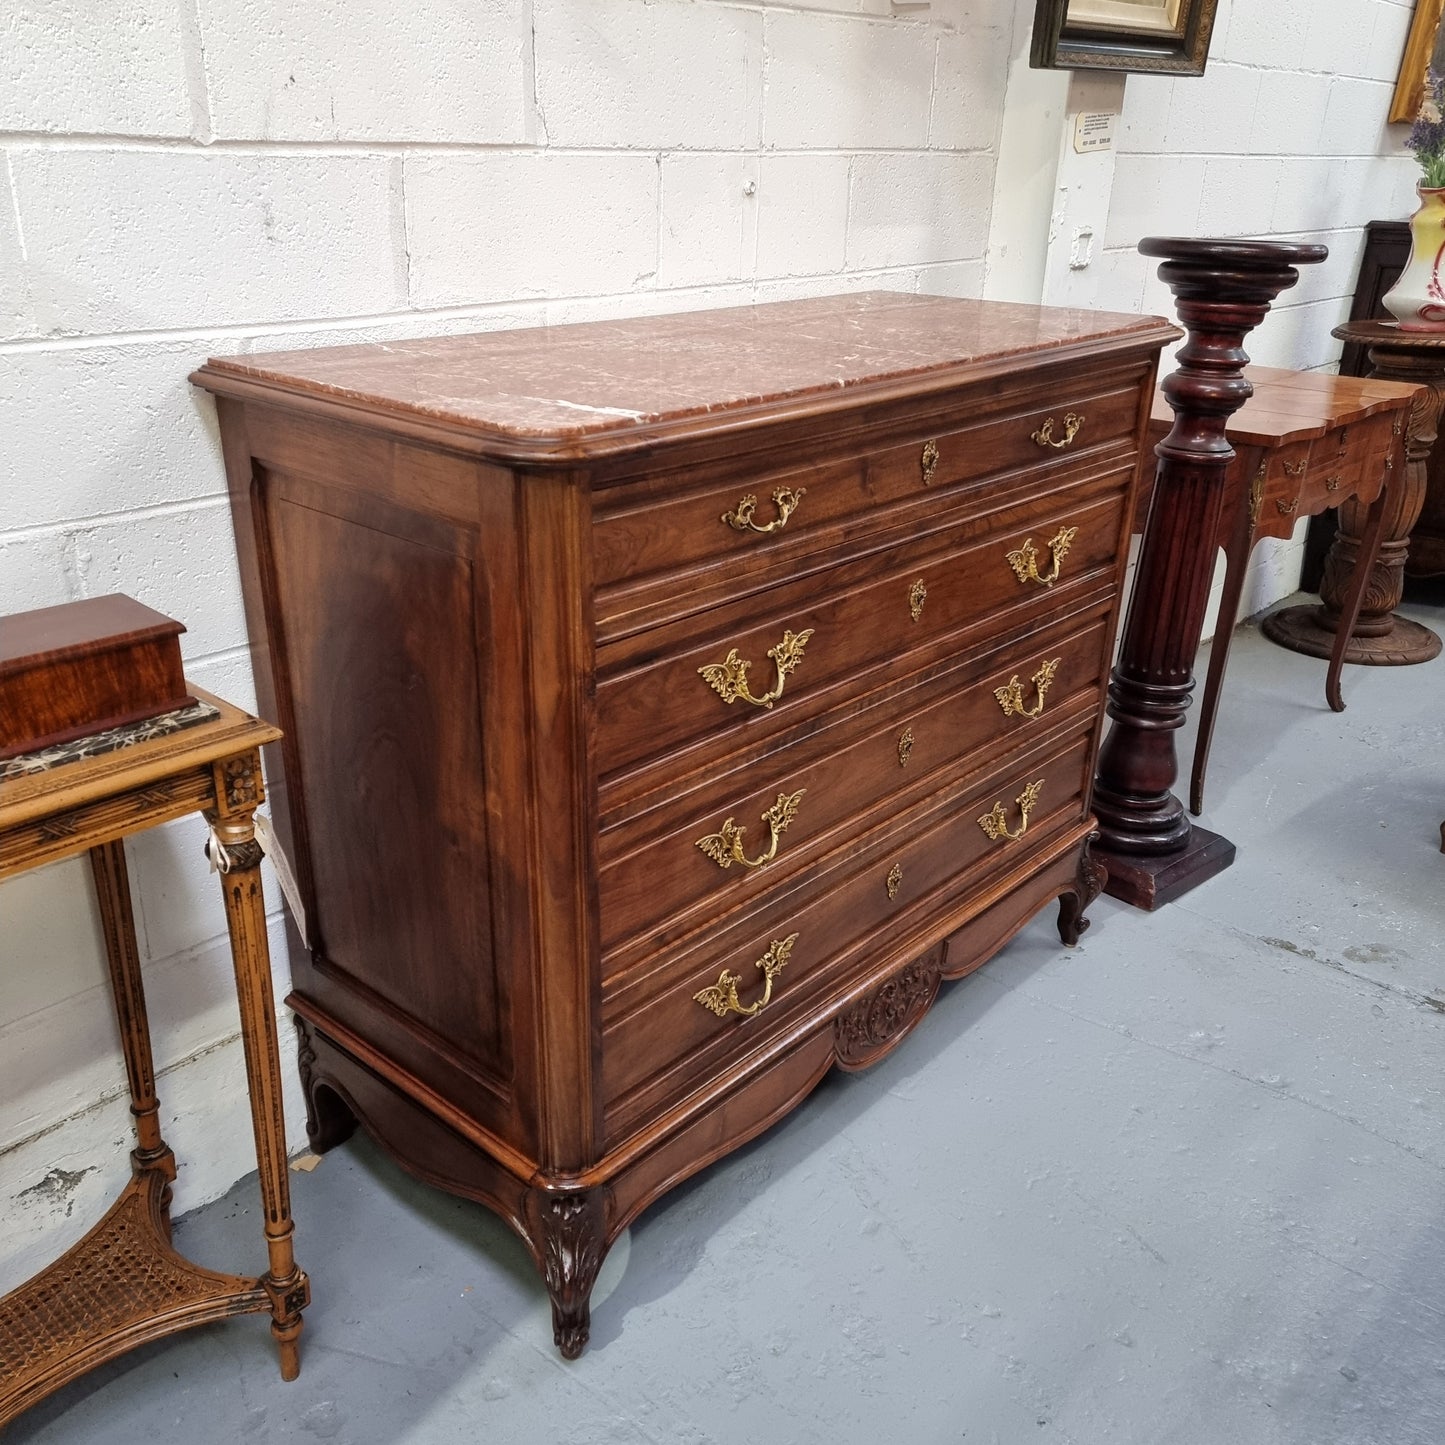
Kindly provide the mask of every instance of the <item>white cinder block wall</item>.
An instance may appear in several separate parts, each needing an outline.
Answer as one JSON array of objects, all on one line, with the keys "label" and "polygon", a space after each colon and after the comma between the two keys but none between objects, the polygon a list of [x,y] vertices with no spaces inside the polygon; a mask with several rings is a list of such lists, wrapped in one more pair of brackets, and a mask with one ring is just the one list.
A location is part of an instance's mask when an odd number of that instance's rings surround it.
[{"label": "white cinder block wall", "polygon": [[[1413,5],[1399,0],[1220,0],[1208,66],[1199,79],[1131,75],[1126,84],[1097,296],[1100,307],[1172,314],[1172,297],[1134,246],[1145,235],[1262,236],[1323,243],[1330,249],[1327,262],[1302,269],[1300,285],[1285,294],[1245,346],[1260,365],[1334,370],[1341,350],[1329,331],[1348,317],[1368,220],[1405,218],[1412,212],[1418,167],[1402,146],[1405,130],[1386,121]],[[1264,540],[1255,551],[1240,616],[1259,611],[1297,588],[1306,522],[1302,520],[1291,543]]]},{"label": "white cinder block wall", "polygon": [[[301,0],[131,0],[99,10],[81,0],[10,0],[0,29],[0,614],[121,590],[185,622],[187,670],[196,683],[252,707],[239,590],[211,402],[188,388],[186,374],[208,355],[569,320],[871,287],[979,294],[1014,13],[987,0],[947,0],[896,14],[889,0],[418,0],[320,5]],[[89,1227],[124,1175],[131,1135],[87,870],[77,861],[0,887],[0,1289]],[[158,1054],[164,1125],[181,1163],[177,1209],[212,1198],[253,1167],[219,891],[201,860],[199,824],[181,823],[134,840],[128,849]],[[292,1146],[305,1141],[293,1106]]]},{"label": "white cinder block wall", "polygon": [[[1034,0],[786,0],[418,0],[317,5],[308,0],[134,0],[98,11],[83,0],[9,0],[0,30],[0,614],[121,589],[186,622],[187,671],[199,685],[251,705],[237,577],[211,406],[184,379],[206,355],[580,319],[871,287],[982,295],[992,203],[1039,178],[998,173],[1009,59],[1025,49]],[[1322,234],[1335,257],[1290,300],[1259,359],[1322,366],[1334,357],[1328,326],[1344,315],[1363,221],[1407,212],[1409,163],[1377,159],[1395,143],[1382,121],[1410,6],[1388,0],[1221,1],[1211,70],[1202,81],[1131,77],[1097,304],[1170,312],[1131,245],[1147,231]],[[73,862],[0,887],[0,1289],[83,1232],[123,1177],[130,1134],[87,871]],[[129,853],[157,1047],[165,1129],[181,1160],[178,1210],[214,1197],[252,1166],[217,885],[203,869],[197,825],[180,823],[133,841]]]}]

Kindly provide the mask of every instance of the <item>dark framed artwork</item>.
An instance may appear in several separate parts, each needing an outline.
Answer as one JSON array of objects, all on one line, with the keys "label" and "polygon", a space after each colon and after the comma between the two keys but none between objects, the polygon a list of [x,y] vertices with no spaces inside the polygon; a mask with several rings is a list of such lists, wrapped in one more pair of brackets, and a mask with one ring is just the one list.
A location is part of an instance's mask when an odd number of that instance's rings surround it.
[{"label": "dark framed artwork", "polygon": [[1030,63],[1035,68],[1089,69],[1198,75],[1204,71],[1218,0],[1036,0]]}]

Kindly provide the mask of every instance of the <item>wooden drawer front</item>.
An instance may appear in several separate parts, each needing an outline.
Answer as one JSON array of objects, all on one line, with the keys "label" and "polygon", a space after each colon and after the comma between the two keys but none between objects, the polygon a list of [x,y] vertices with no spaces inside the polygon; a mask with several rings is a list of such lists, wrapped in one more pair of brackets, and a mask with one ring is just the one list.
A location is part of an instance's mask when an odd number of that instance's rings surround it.
[{"label": "wooden drawer front", "polygon": [[[1081,820],[1094,734],[1092,716],[1086,726],[1054,731],[1039,747],[1013,752],[1002,766],[964,790],[940,789],[937,797],[849,848],[841,848],[807,877],[677,950],[659,950],[653,967],[603,990],[602,1080],[605,1124],[609,1142],[805,1020],[823,1022],[830,995],[891,951],[922,948],[954,929],[986,901],[990,883],[1028,866],[1032,856]],[[753,1016],[717,1015],[696,997],[733,975],[743,1008],[755,1004],[766,990],[760,963],[773,950],[787,949],[787,963],[774,980],[769,1004]],[[1038,787],[1023,837],[991,839],[979,820],[999,816],[1010,833],[1021,829],[1020,804],[1032,784]]]},{"label": "wooden drawer front", "polygon": [[733,562],[761,558],[783,571],[793,559],[837,540],[842,522],[885,506],[915,500],[925,506],[943,490],[1026,465],[1036,471],[1067,463],[1092,450],[1132,442],[1138,417],[1140,386],[1117,373],[1097,381],[1073,378],[1012,398],[1006,414],[956,427],[895,445],[809,466],[794,465],[721,480],[708,476],[693,486],[672,476],[656,477],[602,493],[593,534],[597,586],[646,583],[704,562]]},{"label": "wooden drawer front", "polygon": [[[599,772],[604,779],[702,736],[734,736],[744,728],[779,729],[784,719],[821,712],[829,705],[828,690],[839,683],[855,694],[869,669],[891,665],[895,675],[910,672],[910,655],[985,619],[1042,616],[1066,604],[1070,593],[1114,566],[1120,543],[1120,515],[1129,474],[1122,472],[1094,480],[1091,501],[1071,491],[1047,499],[1055,509],[1029,519],[1025,507],[1003,514],[1004,529],[962,545],[948,533],[868,559],[707,615],[708,633],[692,641],[685,626],[659,629],[628,647],[641,665],[619,666],[616,648],[600,648],[597,695]],[[1073,534],[1054,585],[1020,579],[1008,557],[1029,547],[1034,571],[1045,577],[1054,575],[1049,542],[1069,530]],[[747,694],[769,705],[756,705],[741,695],[728,703],[707,677],[726,688],[745,661]]]},{"label": "wooden drawer front", "polygon": [[1344,498],[1352,491],[1367,488],[1370,496],[1376,495],[1376,485],[1384,472],[1386,460],[1391,457],[1395,439],[1392,433],[1393,416],[1381,414],[1331,433],[1316,444],[1311,464],[1319,470],[1319,485],[1328,497]]},{"label": "wooden drawer front", "polygon": [[[1024,641],[991,651],[917,687],[881,690],[864,712],[847,712],[775,754],[722,774],[678,800],[634,817],[601,836],[600,911],[604,978],[625,972],[657,948],[668,946],[703,919],[749,903],[787,877],[812,865],[827,849],[927,799],[945,780],[956,779],[979,750],[1009,746],[1066,716],[1097,712],[1109,650],[1108,617],[1097,607]],[[753,868],[735,858],[735,847],[755,864],[776,837],[775,856]],[[734,848],[727,847],[727,821],[746,830]]]}]

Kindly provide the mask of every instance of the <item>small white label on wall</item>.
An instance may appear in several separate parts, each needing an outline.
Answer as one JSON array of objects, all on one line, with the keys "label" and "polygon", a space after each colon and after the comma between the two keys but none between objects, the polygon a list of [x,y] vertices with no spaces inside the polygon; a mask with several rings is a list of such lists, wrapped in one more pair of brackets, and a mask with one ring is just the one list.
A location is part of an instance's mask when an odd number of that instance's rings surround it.
[{"label": "small white label on wall", "polygon": [[1082,112],[1075,115],[1073,146],[1077,154],[1111,149],[1117,112]]}]

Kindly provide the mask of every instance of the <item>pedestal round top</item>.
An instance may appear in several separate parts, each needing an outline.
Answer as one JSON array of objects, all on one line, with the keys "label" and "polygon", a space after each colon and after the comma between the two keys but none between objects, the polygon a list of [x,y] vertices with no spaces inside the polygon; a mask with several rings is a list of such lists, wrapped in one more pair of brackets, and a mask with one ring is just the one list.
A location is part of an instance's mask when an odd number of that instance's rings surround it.
[{"label": "pedestal round top", "polygon": [[1322,262],[1328,255],[1328,248],[1319,244],[1282,242],[1257,239],[1223,238],[1189,238],[1152,236],[1141,239],[1137,249],[1143,255],[1190,264],[1221,265],[1233,268],[1272,268]]},{"label": "pedestal round top", "polygon": [[1445,352],[1445,330],[1424,332],[1403,330],[1397,321],[1357,320],[1343,323],[1333,328],[1331,333],[1335,338],[1368,346],[1371,350],[1390,349]]}]

